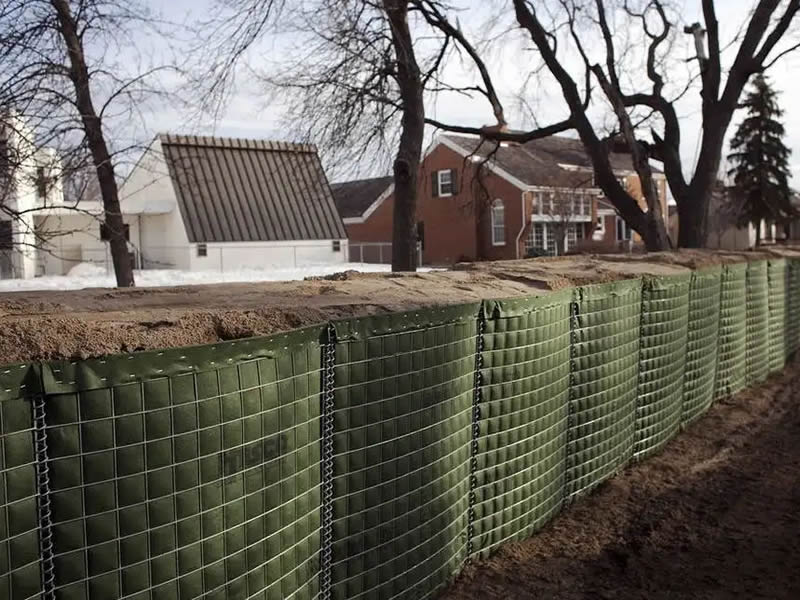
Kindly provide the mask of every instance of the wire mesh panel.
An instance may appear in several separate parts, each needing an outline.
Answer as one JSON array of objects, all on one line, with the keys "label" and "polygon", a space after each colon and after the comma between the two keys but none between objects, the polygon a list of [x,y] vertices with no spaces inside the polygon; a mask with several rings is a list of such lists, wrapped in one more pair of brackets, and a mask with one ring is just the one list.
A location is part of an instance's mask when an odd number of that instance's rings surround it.
[{"label": "wire mesh panel", "polygon": [[41,585],[38,508],[37,503],[37,472],[32,404],[33,397],[39,390],[37,370],[28,364],[0,367],[0,597],[15,600],[40,597]]},{"label": "wire mesh panel", "polygon": [[751,386],[764,381],[769,373],[769,302],[768,269],[767,261],[749,262],[747,266],[746,286],[746,385]]},{"label": "wire mesh panel", "polygon": [[570,310],[571,290],[539,298],[486,303],[487,320],[483,338],[480,416],[479,424],[475,548],[483,554],[505,541],[529,537],[561,509],[564,493],[569,384],[570,332]]},{"label": "wire mesh panel", "polygon": [[47,405],[57,597],[67,599],[314,598],[318,591],[320,496],[319,396],[320,392],[320,329],[264,339],[252,339],[212,346],[45,366],[45,386],[50,394]]},{"label": "wire mesh panel", "polygon": [[462,565],[467,555],[472,420],[475,385],[478,304],[359,319],[335,323],[337,339],[335,379],[332,598],[353,599],[430,598]]},{"label": "wire mesh panel", "polygon": [[769,372],[781,371],[785,365],[787,353],[786,308],[786,302],[788,270],[786,259],[771,259],[768,263],[768,292],[769,330],[768,334],[769,344]]},{"label": "wire mesh panel", "polygon": [[692,275],[689,296],[687,347],[682,423],[688,425],[706,412],[714,401],[715,383],[717,369],[720,323],[721,267],[717,266],[694,271]]},{"label": "wire mesh panel", "polygon": [[788,355],[794,354],[800,347],[800,259],[787,259],[788,273],[788,283],[786,307],[786,327],[787,351]]},{"label": "wire mesh panel", "polygon": [[572,368],[570,393],[566,493],[570,497],[586,492],[610,476],[629,461],[633,452],[640,347],[641,281],[635,280],[588,286],[576,289],[573,310]]},{"label": "wire mesh panel", "polygon": [[634,458],[642,459],[659,450],[676,434],[680,427],[682,414],[684,377],[686,364],[689,293],[691,273],[667,277],[648,277],[644,279],[642,291],[641,336],[641,349],[639,375],[639,386],[636,411]]},{"label": "wire mesh panel", "polygon": [[719,343],[719,354],[715,393],[717,399],[732,395],[743,389],[746,383],[747,319],[747,263],[724,265],[722,272],[721,285]]}]

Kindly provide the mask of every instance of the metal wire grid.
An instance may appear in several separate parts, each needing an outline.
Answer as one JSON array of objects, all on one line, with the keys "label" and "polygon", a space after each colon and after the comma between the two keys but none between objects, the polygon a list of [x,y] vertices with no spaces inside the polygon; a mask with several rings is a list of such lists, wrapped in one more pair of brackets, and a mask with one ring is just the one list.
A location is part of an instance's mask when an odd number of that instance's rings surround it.
[{"label": "metal wire grid", "polygon": [[717,376],[715,386],[715,399],[720,399],[737,393],[745,387],[746,377],[747,321],[747,289],[746,282],[747,264],[732,264],[723,266],[721,278],[720,316]]},{"label": "metal wire grid", "polygon": [[789,272],[788,277],[788,283],[786,311],[787,351],[789,355],[793,355],[800,347],[800,259],[787,259]]},{"label": "metal wire grid", "polygon": [[8,390],[11,396],[0,399],[0,597],[12,600],[39,598],[42,591],[42,574],[40,570],[39,522],[37,498],[38,494],[33,417],[30,399],[24,398],[21,392],[18,398],[11,388],[19,387],[17,371],[27,370],[27,364],[14,367],[6,367],[0,370],[0,388]]},{"label": "metal wire grid", "polygon": [[409,328],[395,333],[337,340],[335,405],[332,597],[338,599],[381,598],[426,598],[432,596],[463,564],[466,559],[470,468],[471,422],[473,407],[477,321],[473,319],[430,325],[420,329]]},{"label": "metal wire grid", "polygon": [[689,293],[687,348],[682,421],[684,426],[690,424],[707,411],[714,401],[714,391],[717,367],[720,321],[721,267],[715,267],[693,272]]},{"label": "metal wire grid", "polygon": [[634,429],[640,347],[639,329],[641,310],[641,282],[637,281],[595,285],[577,289],[573,331],[571,384],[570,389],[566,495],[571,499],[590,490],[625,465],[632,456],[634,441]]},{"label": "metal wire grid", "polygon": [[532,305],[520,314],[515,312],[508,316],[497,310],[487,320],[484,341],[478,465],[475,546],[478,553],[485,556],[494,548],[507,541],[529,537],[561,509],[564,491],[569,385],[570,331],[570,296],[564,295],[559,302],[541,306]]},{"label": "metal wire grid", "polygon": [[769,340],[769,305],[768,266],[767,261],[749,262],[747,266],[746,285],[746,385],[751,386],[764,381],[769,373],[769,361],[770,357]]},{"label": "metal wire grid", "polygon": [[788,351],[786,324],[786,312],[788,281],[788,268],[786,259],[771,259],[768,263],[768,287],[769,293],[768,297],[769,313],[769,372],[775,372],[784,368]]},{"label": "metal wire grid", "polygon": [[634,458],[640,460],[662,448],[679,430],[681,422],[687,339],[690,275],[655,279],[645,279],[642,293],[641,336],[641,352],[639,370],[639,386],[636,413]]},{"label": "metal wire grid", "polygon": [[293,346],[274,359],[253,360],[214,370],[47,398],[56,576],[55,585],[59,598],[91,599],[102,598],[313,598],[318,590],[320,495],[319,401],[321,356],[318,343]]}]

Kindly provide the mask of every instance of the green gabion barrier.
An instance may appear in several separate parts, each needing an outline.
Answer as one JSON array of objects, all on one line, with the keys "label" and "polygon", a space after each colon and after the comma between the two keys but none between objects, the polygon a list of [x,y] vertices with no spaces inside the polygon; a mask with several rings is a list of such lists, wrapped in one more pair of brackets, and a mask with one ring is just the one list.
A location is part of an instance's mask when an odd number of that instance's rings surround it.
[{"label": "green gabion barrier", "polygon": [[429,598],[460,570],[468,555],[468,525],[470,510],[471,431],[474,412],[478,304],[337,322],[333,449],[333,540],[331,562],[332,599],[382,598]]},{"label": "green gabion barrier", "polygon": [[691,273],[667,277],[647,277],[643,280],[641,318],[641,351],[639,367],[639,386],[636,409],[634,458],[640,460],[659,450],[676,434],[680,427],[683,408],[683,391],[687,349],[687,332]]},{"label": "green gabion barrier", "polygon": [[768,337],[769,341],[769,372],[775,372],[784,368],[788,351],[786,324],[786,315],[788,272],[787,259],[771,259],[768,263],[768,301],[769,323]]},{"label": "green gabion barrier", "polygon": [[719,399],[735,394],[746,386],[747,319],[747,263],[723,265],[721,280],[720,320],[718,350],[718,364],[714,398]]},{"label": "green gabion barrier", "polygon": [[641,308],[641,280],[633,280],[587,286],[574,290],[571,375],[569,410],[566,495],[571,499],[590,490],[612,475],[629,461],[633,454],[640,344],[639,331]]},{"label": "green gabion barrier", "polygon": [[42,574],[40,570],[40,556],[37,499],[38,493],[34,425],[32,407],[33,397],[39,394],[39,382],[38,367],[25,364],[0,367],[0,598],[19,600],[40,597]]},{"label": "green gabion barrier", "polygon": [[786,313],[786,324],[787,356],[794,354],[800,347],[800,259],[794,258],[788,260],[788,273]]},{"label": "green gabion barrier", "polygon": [[769,306],[768,265],[767,261],[748,262],[746,276],[746,385],[751,386],[764,381],[768,375],[770,358],[769,347]]},{"label": "green gabion barrier", "polygon": [[682,420],[684,426],[690,424],[707,411],[714,401],[715,386],[718,358],[718,350],[720,323],[721,267],[717,266],[698,270],[692,273],[689,295],[687,345]]},{"label": "green gabion barrier", "polygon": [[171,599],[206,598],[315,598],[319,589],[320,453],[320,329],[311,329],[266,339],[252,339],[204,347],[112,357],[102,360],[46,365],[44,373],[47,401],[56,597],[66,599],[133,598]]},{"label": "green gabion barrier", "polygon": [[486,321],[481,358],[481,391],[477,467],[477,497],[475,531],[475,549],[483,555],[504,542],[529,537],[559,511],[564,499],[570,365],[570,290],[537,298],[491,302],[485,304]]}]

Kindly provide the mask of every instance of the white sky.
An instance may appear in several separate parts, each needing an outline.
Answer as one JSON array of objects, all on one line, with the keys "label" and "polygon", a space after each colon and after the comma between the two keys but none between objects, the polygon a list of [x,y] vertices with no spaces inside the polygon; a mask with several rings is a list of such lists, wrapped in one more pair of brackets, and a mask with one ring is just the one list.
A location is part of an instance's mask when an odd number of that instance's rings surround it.
[{"label": "white sky", "polygon": [[[145,115],[143,137],[149,137],[157,131],[181,131],[201,134],[286,139],[289,128],[283,119],[283,109],[277,104],[267,104],[258,89],[247,85],[247,77],[241,77],[241,84],[220,119],[189,120],[183,108],[170,105],[168,98],[159,98]],[[780,101],[785,111],[783,119],[787,132],[786,143],[795,150],[791,160],[795,185],[800,187],[800,74],[800,51],[786,57],[769,72],[772,83],[781,92]],[[449,123],[478,126],[492,123],[491,112],[484,98],[471,99],[452,94],[439,98],[426,109],[431,116]],[[510,99],[522,80],[529,64],[528,59],[519,47],[494,48],[494,59],[490,67],[504,96],[508,114],[514,115]],[[682,153],[687,170],[692,168],[699,139],[700,125],[698,91],[692,91],[678,106],[682,129]],[[739,30],[755,0],[718,0],[717,7],[723,48]],[[215,0],[144,0],[167,18],[178,21],[205,17]],[[550,83],[537,90],[537,118],[545,124],[562,116],[564,111],[559,89]],[[701,20],[700,0],[677,0],[683,3],[680,27]],[[250,53],[249,62],[257,68],[263,55],[264,62],[280,60],[276,47],[267,45],[259,49],[260,54]],[[486,7],[484,0],[460,0],[463,6]],[[467,77],[455,67],[448,72],[456,81]],[[462,12],[460,18],[466,32],[470,33],[468,13]],[[730,138],[740,116],[736,116],[729,132]],[[503,6],[503,0],[490,0],[494,6]],[[800,20],[794,29],[800,32]],[[512,121],[511,127],[523,125]]]}]

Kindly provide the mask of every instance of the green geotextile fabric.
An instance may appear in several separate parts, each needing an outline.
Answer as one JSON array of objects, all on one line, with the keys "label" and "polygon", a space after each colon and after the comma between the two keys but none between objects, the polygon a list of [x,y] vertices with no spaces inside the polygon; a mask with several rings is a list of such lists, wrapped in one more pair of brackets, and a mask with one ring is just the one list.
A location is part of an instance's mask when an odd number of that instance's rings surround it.
[{"label": "green geotextile fabric", "polygon": [[715,383],[717,367],[720,321],[721,267],[717,266],[693,271],[689,293],[687,348],[682,423],[688,425],[707,411],[714,401]]},{"label": "green geotextile fabric", "polygon": [[751,386],[764,381],[769,373],[769,298],[768,275],[768,264],[766,260],[748,263],[746,279],[746,303],[747,307],[746,318],[746,385]]},{"label": "green geotextile fabric", "polygon": [[56,595],[63,599],[151,598],[156,599],[220,598],[314,598],[318,592],[320,531],[320,328],[280,336],[74,363],[54,363],[44,366],[55,559]]},{"label": "green geotextile fabric", "polygon": [[572,340],[572,363],[569,410],[566,494],[571,498],[589,490],[613,474],[628,462],[633,452],[640,349],[639,331],[641,307],[642,285],[640,280],[593,285],[575,289]]},{"label": "green geotextile fabric", "polygon": [[472,412],[474,403],[478,304],[372,317],[335,323],[336,353],[334,411],[332,598],[341,600],[407,598],[429,598],[459,570],[467,557]]},{"label": "green geotextile fabric", "polygon": [[746,384],[747,322],[747,263],[723,265],[721,280],[721,289],[718,364],[714,398],[721,398],[732,395],[743,389]]},{"label": "green geotextile fabric", "polygon": [[788,355],[794,354],[800,347],[800,259],[787,259],[788,267],[786,314],[787,350]]},{"label": "green geotextile fabric", "polygon": [[0,367],[0,597],[15,600],[40,597],[39,543],[36,472],[33,428],[32,395],[38,392],[38,367],[26,364]]},{"label": "green geotextile fabric", "polygon": [[784,368],[787,355],[786,318],[787,288],[788,268],[786,259],[771,259],[768,263],[768,280],[769,330],[768,334],[769,342],[769,372],[775,372]]},{"label": "green geotextile fabric", "polygon": [[485,306],[486,320],[481,357],[481,395],[478,446],[477,495],[474,551],[484,554],[503,542],[529,537],[559,511],[564,500],[570,361],[570,313],[571,289],[563,292],[532,299],[487,302]]},{"label": "green geotextile fabric", "polygon": [[687,349],[687,331],[691,272],[685,274],[666,277],[647,277],[643,280],[641,318],[641,350],[639,366],[639,386],[636,409],[634,458],[642,459],[659,450],[673,437],[680,428],[683,405],[683,391]]}]

